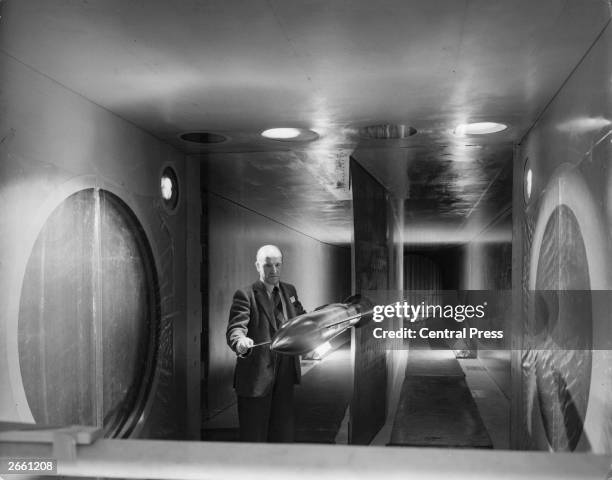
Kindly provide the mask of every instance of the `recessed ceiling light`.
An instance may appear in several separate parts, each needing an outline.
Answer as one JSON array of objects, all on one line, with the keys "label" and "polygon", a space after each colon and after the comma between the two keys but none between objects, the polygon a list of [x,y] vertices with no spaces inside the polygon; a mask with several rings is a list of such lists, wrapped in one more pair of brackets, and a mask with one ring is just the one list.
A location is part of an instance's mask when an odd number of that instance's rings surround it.
[{"label": "recessed ceiling light", "polygon": [[272,128],[261,132],[261,135],[266,138],[276,140],[306,141],[318,139],[318,134],[312,130],[297,128]]},{"label": "recessed ceiling light", "polygon": [[180,135],[181,139],[188,142],[203,144],[209,144],[220,143],[226,141],[227,139],[225,136],[209,132],[197,131],[199,132],[188,132]]},{"label": "recessed ceiling light", "polygon": [[501,123],[489,122],[479,122],[475,123],[460,124],[456,127],[453,133],[458,136],[471,135],[476,135],[489,134],[499,132],[505,130],[507,127],[507,125]]},{"label": "recessed ceiling light", "polygon": [[274,139],[292,139],[298,137],[300,134],[300,130],[295,128],[271,128],[273,129],[268,129],[262,132],[261,135],[267,138]]},{"label": "recessed ceiling light", "polygon": [[418,132],[415,128],[408,125],[400,124],[378,124],[360,128],[359,133],[361,137],[377,139],[400,139],[410,137]]}]

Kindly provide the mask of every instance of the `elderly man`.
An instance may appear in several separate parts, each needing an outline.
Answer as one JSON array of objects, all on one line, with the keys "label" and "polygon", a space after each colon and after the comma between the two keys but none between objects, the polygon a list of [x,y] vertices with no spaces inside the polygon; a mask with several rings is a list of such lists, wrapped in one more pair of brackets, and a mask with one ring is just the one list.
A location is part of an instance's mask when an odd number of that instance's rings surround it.
[{"label": "elderly man", "polygon": [[266,244],[257,251],[255,266],[259,275],[259,280],[247,287],[237,290],[233,298],[226,335],[228,345],[238,355],[234,378],[234,387],[237,394],[241,441],[257,442],[294,442],[294,430],[293,386],[301,380],[299,357],[283,355],[272,352],[267,344],[255,347],[254,345],[270,341],[280,326],[289,319],[304,313],[294,286],[280,281],[282,262],[282,254],[278,247]]}]

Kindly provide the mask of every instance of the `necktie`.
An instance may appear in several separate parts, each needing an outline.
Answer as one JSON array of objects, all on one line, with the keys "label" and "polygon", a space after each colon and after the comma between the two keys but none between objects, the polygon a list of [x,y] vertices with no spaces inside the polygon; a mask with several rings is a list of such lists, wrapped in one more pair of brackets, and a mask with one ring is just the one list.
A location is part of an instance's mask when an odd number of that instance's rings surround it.
[{"label": "necktie", "polygon": [[279,289],[278,287],[274,287],[272,293],[272,299],[274,307],[274,315],[276,322],[277,328],[280,328],[284,321],[284,316],[282,304]]}]

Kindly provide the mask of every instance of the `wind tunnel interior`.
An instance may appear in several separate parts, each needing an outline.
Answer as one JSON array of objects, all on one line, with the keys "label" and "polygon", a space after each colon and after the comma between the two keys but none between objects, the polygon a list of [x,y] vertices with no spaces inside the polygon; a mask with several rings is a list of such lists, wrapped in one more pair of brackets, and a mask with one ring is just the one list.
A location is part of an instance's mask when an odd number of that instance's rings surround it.
[{"label": "wind tunnel interior", "polygon": [[[235,358],[224,340],[233,291],[255,280],[254,255],[260,244],[277,243],[284,255],[283,277],[297,287],[301,303],[309,311],[323,304],[341,301],[356,291],[507,292],[490,321],[506,334],[501,345],[482,341],[419,345],[375,341],[371,324],[337,340],[323,360],[305,359],[303,384],[298,390],[298,441],[311,442],[409,446],[444,446],[612,453],[612,375],[610,308],[612,209],[610,55],[612,37],[607,26],[519,144],[508,141],[494,155],[489,144],[462,150],[451,142],[443,153],[426,145],[409,149],[410,139],[345,141],[337,156],[327,157],[311,145],[241,153],[218,149],[202,153],[189,146],[180,149],[76,93],[4,52],[0,53],[0,346],[0,420],[55,425],[99,425],[109,437],[134,438],[235,440],[237,422],[232,384]],[[160,180],[169,167],[173,173],[173,202],[161,197]],[[327,229],[312,220],[320,216],[329,220]],[[465,161],[449,161],[449,152]]]}]

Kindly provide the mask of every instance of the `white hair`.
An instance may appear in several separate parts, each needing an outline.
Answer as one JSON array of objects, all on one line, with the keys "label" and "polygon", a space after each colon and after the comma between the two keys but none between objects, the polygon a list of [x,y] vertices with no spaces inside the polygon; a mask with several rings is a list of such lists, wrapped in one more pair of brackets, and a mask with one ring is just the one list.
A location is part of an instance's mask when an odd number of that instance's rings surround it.
[{"label": "white hair", "polygon": [[282,253],[278,247],[274,245],[264,245],[258,249],[256,256],[256,261],[259,263],[263,263],[264,259],[270,257],[282,257]]}]

